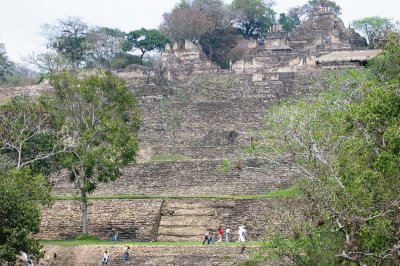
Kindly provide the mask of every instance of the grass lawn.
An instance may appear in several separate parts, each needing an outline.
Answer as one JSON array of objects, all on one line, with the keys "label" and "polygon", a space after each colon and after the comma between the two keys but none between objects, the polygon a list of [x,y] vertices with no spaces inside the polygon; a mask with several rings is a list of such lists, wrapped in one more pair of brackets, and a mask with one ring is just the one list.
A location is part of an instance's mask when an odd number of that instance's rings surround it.
[{"label": "grass lawn", "polygon": [[[295,186],[285,189],[276,190],[266,194],[254,195],[222,195],[210,196],[206,195],[202,196],[171,196],[149,195],[111,195],[89,196],[88,198],[93,200],[98,199],[160,199],[177,198],[175,199],[184,198],[199,198],[222,199],[244,199],[242,200],[251,199],[274,198],[294,198],[302,196],[300,189]],[[72,196],[54,196],[54,200],[75,200],[80,198]]]}]

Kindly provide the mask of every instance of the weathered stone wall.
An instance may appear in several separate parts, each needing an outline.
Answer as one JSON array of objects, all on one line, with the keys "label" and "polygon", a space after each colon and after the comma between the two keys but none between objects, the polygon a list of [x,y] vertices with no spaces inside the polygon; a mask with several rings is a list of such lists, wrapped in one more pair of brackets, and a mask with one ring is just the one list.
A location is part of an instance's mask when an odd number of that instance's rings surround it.
[{"label": "weathered stone wall", "polygon": [[[205,231],[209,228],[216,230],[221,227],[225,230],[228,225],[232,228],[232,241],[237,241],[238,237],[237,232],[239,226],[244,225],[247,230],[247,235],[246,240],[252,241],[269,239],[274,232],[288,233],[288,226],[294,220],[301,218],[298,207],[300,203],[296,200],[278,199],[253,199],[249,200],[237,199],[166,199],[163,209],[157,239],[159,241],[202,241]],[[222,187],[225,184],[221,183]],[[272,234],[267,235],[268,232]]]},{"label": "weathered stone wall", "polygon": [[206,56],[202,50],[201,46],[187,40],[182,44],[175,43],[171,45],[168,43],[163,53],[162,60],[163,77],[164,77],[168,80],[172,80],[189,75],[204,74],[219,72],[220,68],[219,67],[206,58]]},{"label": "weathered stone wall", "polygon": [[[301,218],[298,209],[299,204],[298,200],[274,199],[217,199],[197,198],[167,199],[114,199],[110,200],[104,199],[91,200],[89,207],[89,234],[94,235],[106,240],[111,240],[112,228],[118,229],[120,239],[134,241],[202,241],[204,232],[208,228],[216,229],[220,226],[224,228],[231,225],[233,237],[233,242],[237,240],[237,230],[239,225],[245,225],[248,232],[248,241],[267,239],[266,232],[276,231],[281,232],[287,232],[289,221]],[[70,239],[78,235],[81,231],[80,207],[77,201],[70,200],[66,201],[56,201],[52,206],[43,208],[40,232],[36,237],[40,239]],[[223,182],[217,184],[217,186],[224,186]],[[214,189],[210,186],[203,189]]]},{"label": "weathered stone wall", "polygon": [[[235,169],[225,173],[218,169],[222,166],[222,160],[190,160],[192,161],[174,162],[152,162],[141,164],[135,167],[128,167],[124,169],[124,176],[111,183],[100,184],[92,195],[135,195],[139,194],[150,195],[175,196],[231,195],[246,195],[263,194],[280,188],[284,188],[290,186],[298,176],[292,165],[281,165],[279,166],[265,162],[247,161],[243,162],[242,166],[242,170]],[[52,178],[53,185],[52,192],[57,195],[76,195],[77,191],[64,175]]]},{"label": "weathered stone wall", "polygon": [[[142,241],[149,241],[154,240],[156,236],[153,229],[159,217],[162,199],[143,199],[134,200],[112,199],[109,200],[91,200],[89,207],[89,234],[98,236],[103,239],[111,239],[112,232],[112,228],[118,229],[121,239],[126,239]],[[70,239],[75,237],[81,233],[81,210],[78,201],[67,200],[65,201],[56,201],[49,207],[42,207],[42,219],[40,227],[40,233],[35,236],[39,239]]]}]

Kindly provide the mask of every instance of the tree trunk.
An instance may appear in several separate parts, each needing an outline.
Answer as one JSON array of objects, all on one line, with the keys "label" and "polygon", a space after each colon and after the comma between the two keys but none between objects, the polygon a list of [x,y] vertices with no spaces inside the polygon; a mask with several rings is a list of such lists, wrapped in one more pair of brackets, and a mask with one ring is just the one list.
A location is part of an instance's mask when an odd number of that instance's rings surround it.
[{"label": "tree trunk", "polygon": [[142,53],[140,57],[140,64],[143,65],[143,58],[145,53]]},{"label": "tree trunk", "polygon": [[88,234],[88,202],[87,195],[86,191],[85,191],[81,189],[81,207],[82,215],[81,219],[82,223],[82,233],[84,234]]}]

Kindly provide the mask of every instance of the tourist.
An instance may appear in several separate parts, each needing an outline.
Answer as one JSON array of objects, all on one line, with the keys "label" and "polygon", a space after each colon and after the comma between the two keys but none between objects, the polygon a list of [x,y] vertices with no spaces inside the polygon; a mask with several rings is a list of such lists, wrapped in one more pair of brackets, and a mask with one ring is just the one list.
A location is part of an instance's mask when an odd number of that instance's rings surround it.
[{"label": "tourist", "polygon": [[231,230],[230,226],[227,226],[226,233],[226,242],[230,242],[231,240]]},{"label": "tourist", "polygon": [[130,248],[131,247],[128,246],[124,247],[123,252],[123,262],[126,263],[127,263],[127,260],[128,262],[130,256],[129,252]]},{"label": "tourist", "polygon": [[107,251],[108,250],[106,250],[103,255],[102,260],[102,264],[108,264],[109,260],[109,255]]},{"label": "tourist", "polygon": [[223,231],[221,227],[218,229],[218,238],[219,236],[218,242],[222,242]]},{"label": "tourist", "polygon": [[116,244],[118,239],[118,231],[116,231],[113,227],[112,229],[112,240],[114,244]]},{"label": "tourist", "polygon": [[247,230],[246,230],[244,225],[240,225],[242,226],[239,226],[238,233],[238,242],[245,242],[245,237],[247,233]]},{"label": "tourist", "polygon": [[210,237],[209,235],[210,241],[210,243],[213,244],[215,243],[215,235],[214,230],[210,228],[210,235],[209,233]]},{"label": "tourist", "polygon": [[202,244],[204,245],[204,244],[207,240],[207,244],[210,244],[210,230],[212,229],[208,229],[207,231],[207,228],[204,234],[204,239]]}]

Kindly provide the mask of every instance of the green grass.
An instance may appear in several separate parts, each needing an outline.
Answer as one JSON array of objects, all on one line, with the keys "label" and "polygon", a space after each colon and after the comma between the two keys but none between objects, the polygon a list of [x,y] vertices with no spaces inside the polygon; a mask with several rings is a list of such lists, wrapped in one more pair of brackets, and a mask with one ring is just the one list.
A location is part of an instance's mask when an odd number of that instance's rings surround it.
[{"label": "green grass", "polygon": [[81,241],[100,241],[100,238],[96,236],[85,234],[81,234],[77,236],[74,240]]},{"label": "green grass", "polygon": [[160,161],[187,161],[192,159],[188,156],[180,154],[167,154],[165,155],[156,155],[151,158],[151,161],[155,162]]},{"label": "green grass", "polygon": [[[117,242],[117,244],[113,244],[111,240],[107,241],[108,240],[43,240],[39,242],[44,245],[67,246],[71,246],[94,245],[121,245],[127,246],[125,245],[136,246],[197,246],[202,245],[202,241],[174,242],[143,242],[121,241]],[[237,242],[230,242],[228,243],[224,242],[213,244],[215,245],[232,246],[243,245],[243,243]],[[256,241],[254,242],[246,242],[245,245],[248,246],[260,246],[264,243],[260,241]]]},{"label": "green grass", "polygon": [[[149,195],[109,195],[89,196],[88,198],[93,200],[100,199],[174,199],[195,198],[218,199],[244,199],[242,200],[251,199],[276,198],[294,198],[302,196],[300,189],[295,186],[285,189],[276,190],[266,194],[250,195],[215,195],[185,196],[171,196]],[[54,196],[54,200],[76,200],[80,198],[72,196]]]}]

